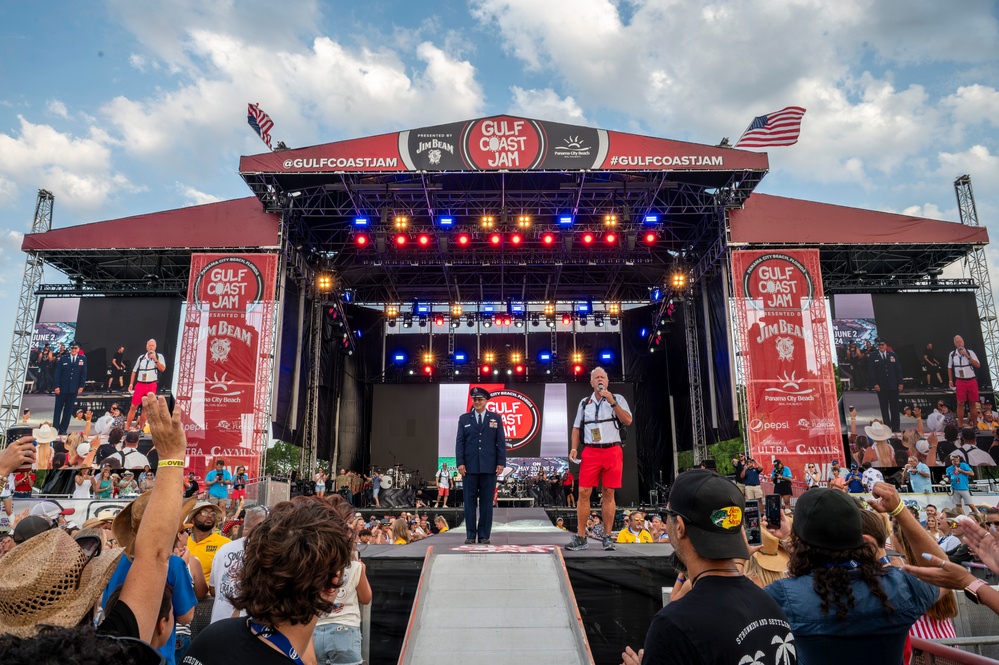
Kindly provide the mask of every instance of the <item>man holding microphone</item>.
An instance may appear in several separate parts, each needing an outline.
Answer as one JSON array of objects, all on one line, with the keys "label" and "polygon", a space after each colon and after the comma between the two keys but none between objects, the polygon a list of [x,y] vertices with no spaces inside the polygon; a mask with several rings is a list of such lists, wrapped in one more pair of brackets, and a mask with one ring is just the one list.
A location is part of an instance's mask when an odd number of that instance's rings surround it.
[{"label": "man holding microphone", "polygon": [[[607,391],[608,375],[604,369],[597,367],[591,371],[591,385],[595,392],[580,402],[572,429],[570,461],[581,460],[579,475],[579,496],[577,504],[577,534],[567,546],[568,550],[582,550],[588,547],[585,529],[590,507],[590,498],[594,487],[602,486],[601,503],[603,521],[606,526],[606,531],[602,542],[604,550],[612,550],[616,548],[610,534],[613,527],[616,505],[614,491],[622,486],[623,458],[620,428],[630,425],[633,419],[629,406],[621,395]],[[587,446],[583,454],[578,453],[581,440]]]},{"label": "man holding microphone", "polygon": [[[146,394],[156,394],[157,384],[160,373],[166,370],[165,360],[162,354],[156,352],[156,342],[153,338],[146,343],[146,352],[138,358],[133,368],[128,389],[133,392],[129,411],[126,421],[126,430],[131,428],[137,408],[142,403],[142,397]],[[142,430],[145,425],[146,417],[143,413],[139,418],[138,429]]]}]

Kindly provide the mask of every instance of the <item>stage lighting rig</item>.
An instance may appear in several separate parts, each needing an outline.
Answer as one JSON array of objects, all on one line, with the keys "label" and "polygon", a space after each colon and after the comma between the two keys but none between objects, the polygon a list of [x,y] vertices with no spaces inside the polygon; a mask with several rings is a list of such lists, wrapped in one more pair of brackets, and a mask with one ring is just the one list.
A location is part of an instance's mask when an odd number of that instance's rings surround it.
[{"label": "stage lighting rig", "polygon": [[492,229],[495,224],[495,217],[491,215],[485,215],[481,217],[480,224],[481,228],[486,229]]},{"label": "stage lighting rig", "polygon": [[605,227],[612,228],[617,225],[618,219],[616,214],[606,214],[603,222]]},{"label": "stage lighting rig", "polygon": [[675,269],[671,277],[671,287],[674,292],[679,291],[683,291],[687,285],[687,276],[685,272],[679,269]]},{"label": "stage lighting rig", "polygon": [[530,228],[532,221],[530,215],[519,215],[517,225],[521,229],[526,229]]},{"label": "stage lighting rig", "polygon": [[463,312],[463,307],[459,304],[456,303],[451,305],[450,310],[452,317],[458,317],[460,318]]},{"label": "stage lighting rig", "polygon": [[400,215],[397,215],[394,219],[393,224],[394,228],[399,231],[404,230],[408,228],[409,222],[408,217]]},{"label": "stage lighting rig", "polygon": [[322,273],[317,277],[316,286],[319,291],[324,293],[332,291],[333,287],[333,276],[327,273]]}]

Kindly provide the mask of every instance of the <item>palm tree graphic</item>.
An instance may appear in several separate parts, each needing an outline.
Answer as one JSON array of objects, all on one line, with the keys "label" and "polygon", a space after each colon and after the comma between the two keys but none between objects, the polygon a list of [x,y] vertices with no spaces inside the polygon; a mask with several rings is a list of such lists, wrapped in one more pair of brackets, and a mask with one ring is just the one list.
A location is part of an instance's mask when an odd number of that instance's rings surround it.
[{"label": "palm tree graphic", "polygon": [[779,645],[777,651],[775,665],[779,664],[784,665],[790,665],[797,662],[796,657],[796,651],[792,634],[788,633],[786,637],[782,639],[780,636],[774,636],[771,643]]}]

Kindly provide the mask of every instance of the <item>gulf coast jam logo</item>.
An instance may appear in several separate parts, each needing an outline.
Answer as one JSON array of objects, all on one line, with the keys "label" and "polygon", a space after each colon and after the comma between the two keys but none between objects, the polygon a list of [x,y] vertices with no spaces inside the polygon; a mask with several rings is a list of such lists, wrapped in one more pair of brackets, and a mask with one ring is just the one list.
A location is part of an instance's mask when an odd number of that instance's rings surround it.
[{"label": "gulf coast jam logo", "polygon": [[481,120],[472,124],[464,131],[462,143],[465,152],[474,167],[481,169],[529,169],[538,166],[544,153],[544,134],[535,122],[525,119],[503,116]]},{"label": "gulf coast jam logo", "polygon": [[509,389],[491,390],[491,397],[486,408],[500,416],[503,424],[507,450],[511,451],[519,449],[530,443],[538,432],[540,427],[540,417],[538,409],[531,399],[519,391]]},{"label": "gulf coast jam logo", "polygon": [[259,303],[264,293],[263,276],[255,264],[244,257],[230,256],[211,260],[199,273],[195,282],[194,290],[195,306],[204,311],[240,313],[247,313]]},{"label": "gulf coast jam logo", "polygon": [[756,258],[748,266],[743,277],[743,285],[745,296],[756,310],[799,312],[810,303],[814,295],[814,285],[810,273],[802,263],[790,256],[777,253],[767,253]]}]

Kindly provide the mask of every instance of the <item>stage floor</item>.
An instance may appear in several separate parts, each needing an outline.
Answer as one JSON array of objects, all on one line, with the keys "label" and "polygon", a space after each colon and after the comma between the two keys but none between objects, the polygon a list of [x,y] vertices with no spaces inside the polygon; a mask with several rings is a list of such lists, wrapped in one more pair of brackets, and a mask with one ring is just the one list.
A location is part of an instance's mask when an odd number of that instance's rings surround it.
[{"label": "stage floor", "polygon": [[431,544],[438,554],[470,552],[514,552],[561,547],[570,581],[594,659],[596,663],[619,662],[624,646],[641,647],[650,620],[662,606],[662,586],[673,586],[675,571],[668,561],[673,549],[667,544],[618,544],[614,551],[603,551],[599,542],[591,539],[589,549],[575,552],[563,550],[572,534],[554,527],[547,513],[541,508],[500,508],[494,510],[494,523],[489,545],[464,545],[465,533],[462,527],[408,545],[368,545],[361,553],[374,594],[371,616],[370,654],[372,663],[397,663],[427,551]]}]

